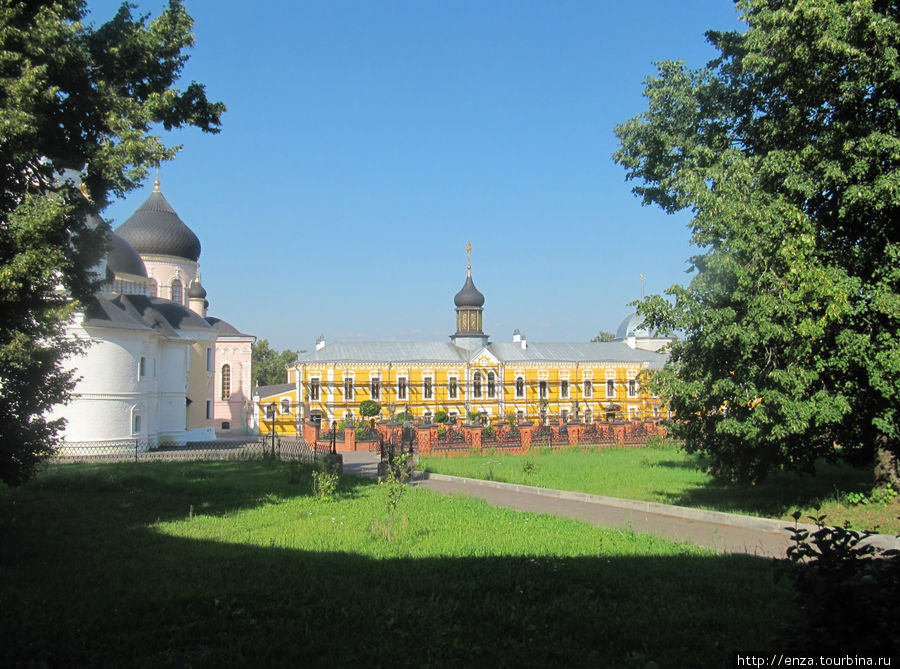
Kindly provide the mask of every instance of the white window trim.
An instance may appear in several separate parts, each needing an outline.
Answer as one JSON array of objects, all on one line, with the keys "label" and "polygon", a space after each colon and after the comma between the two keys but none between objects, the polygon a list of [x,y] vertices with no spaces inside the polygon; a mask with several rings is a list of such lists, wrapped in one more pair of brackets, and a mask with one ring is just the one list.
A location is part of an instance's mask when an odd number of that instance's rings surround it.
[{"label": "white window trim", "polygon": [[[525,399],[527,391],[525,379],[524,375],[517,374],[515,378],[515,383],[514,390],[516,399]],[[521,395],[519,392],[519,387],[518,383],[520,379],[522,381],[521,390]]]}]

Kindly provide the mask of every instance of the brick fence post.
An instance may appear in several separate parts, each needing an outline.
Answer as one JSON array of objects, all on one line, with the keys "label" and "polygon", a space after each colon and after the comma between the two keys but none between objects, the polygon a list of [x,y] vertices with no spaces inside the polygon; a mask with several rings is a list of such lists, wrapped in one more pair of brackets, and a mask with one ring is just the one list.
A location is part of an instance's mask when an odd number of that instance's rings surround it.
[{"label": "brick fence post", "polygon": [[357,451],[356,440],[356,435],[355,428],[345,428],[344,433],[344,446],[343,450],[350,451]]},{"label": "brick fence post", "polygon": [[522,450],[527,452],[531,446],[534,427],[530,424],[519,424],[518,429],[520,434]]},{"label": "brick fence post", "polygon": [[569,443],[570,446],[575,446],[579,444],[581,440],[581,436],[584,429],[584,425],[580,423],[569,423],[567,426],[567,431]]},{"label": "brick fence post", "polygon": [[618,446],[623,446],[625,442],[626,426],[624,423],[613,423],[613,433]]}]

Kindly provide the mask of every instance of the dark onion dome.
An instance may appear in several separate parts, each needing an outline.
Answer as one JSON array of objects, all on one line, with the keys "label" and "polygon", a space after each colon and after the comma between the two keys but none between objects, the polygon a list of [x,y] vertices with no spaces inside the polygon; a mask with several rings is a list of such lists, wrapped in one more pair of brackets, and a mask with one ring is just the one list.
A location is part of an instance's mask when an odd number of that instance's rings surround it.
[{"label": "dark onion dome", "polygon": [[191,284],[189,289],[188,294],[189,299],[205,299],[207,296],[207,292],[198,280],[194,280]]},{"label": "dark onion dome", "polygon": [[477,290],[469,273],[462,289],[455,296],[454,300],[456,307],[482,307],[485,300],[484,296],[481,292]]},{"label": "dark onion dome", "polygon": [[107,268],[115,275],[127,274],[147,277],[146,267],[134,247],[119,235],[114,232],[110,231],[108,236],[109,248],[107,256]]},{"label": "dark onion dome", "polygon": [[157,186],[148,198],[135,212],[130,218],[117,228],[116,232],[132,245],[140,255],[168,255],[198,261],[201,251],[201,245],[198,238],[179,217],[160,192]]}]

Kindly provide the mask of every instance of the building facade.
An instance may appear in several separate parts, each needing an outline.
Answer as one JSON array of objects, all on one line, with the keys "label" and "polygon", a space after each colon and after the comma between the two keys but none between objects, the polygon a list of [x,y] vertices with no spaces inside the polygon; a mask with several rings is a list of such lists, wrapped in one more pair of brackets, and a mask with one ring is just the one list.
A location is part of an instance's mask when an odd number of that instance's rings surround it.
[{"label": "building facade", "polygon": [[67,443],[112,444],[137,441],[147,446],[213,440],[218,432],[243,434],[249,430],[250,346],[255,338],[241,333],[223,320],[207,316],[206,292],[198,277],[200,242],[163,197],[158,184],[145,203],[109,237],[109,253],[95,271],[106,280],[93,302],[74,318],[67,329],[68,336],[86,343],[83,352],[65,361],[79,378],[70,403],[56,408],[53,415],[67,419],[64,438]]},{"label": "building facade", "polygon": [[556,343],[531,342],[517,330],[507,342],[490,342],[482,327],[484,296],[475,288],[469,263],[465,284],[454,299],[457,327],[449,342],[317,342],[316,348],[287,369],[286,384],[256,390],[256,421],[262,432],[298,433],[302,421],[327,422],[360,419],[362,404],[369,399],[379,405],[378,419],[397,419],[398,415],[428,424],[446,412],[449,422],[514,420],[546,423],[551,421],[648,420],[668,417],[664,402],[650,394],[645,383],[648,373],[663,366],[667,355],[641,347],[643,333],[623,324],[624,336],[612,342]]}]

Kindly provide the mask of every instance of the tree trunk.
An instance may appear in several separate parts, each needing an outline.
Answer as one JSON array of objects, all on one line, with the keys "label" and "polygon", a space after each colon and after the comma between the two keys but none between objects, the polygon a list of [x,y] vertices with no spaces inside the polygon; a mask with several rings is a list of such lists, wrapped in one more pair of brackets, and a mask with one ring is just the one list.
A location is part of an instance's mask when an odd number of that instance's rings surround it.
[{"label": "tree trunk", "polygon": [[890,486],[896,491],[900,492],[900,443],[893,441],[884,435],[877,435],[876,440],[876,446],[874,476],[874,485],[876,489]]}]

